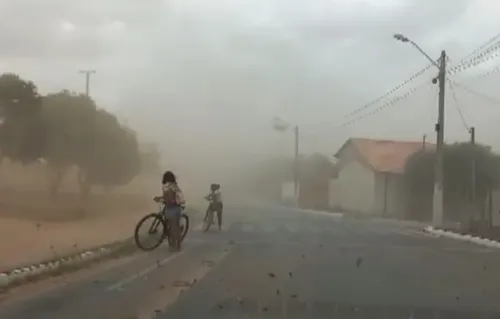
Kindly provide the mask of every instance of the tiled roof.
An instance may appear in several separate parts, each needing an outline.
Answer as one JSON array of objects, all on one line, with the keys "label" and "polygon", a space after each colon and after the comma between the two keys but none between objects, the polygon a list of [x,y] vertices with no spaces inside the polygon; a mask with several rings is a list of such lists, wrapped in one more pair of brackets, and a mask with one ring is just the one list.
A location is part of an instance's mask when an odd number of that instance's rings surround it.
[{"label": "tiled roof", "polygon": [[[411,155],[423,149],[423,142],[407,141],[381,140],[362,138],[350,138],[344,145],[337,154],[341,152],[346,145],[351,144],[365,163],[370,166],[373,170],[381,172],[402,173],[404,172],[406,161]],[[435,148],[435,144],[426,143],[426,149]]]}]

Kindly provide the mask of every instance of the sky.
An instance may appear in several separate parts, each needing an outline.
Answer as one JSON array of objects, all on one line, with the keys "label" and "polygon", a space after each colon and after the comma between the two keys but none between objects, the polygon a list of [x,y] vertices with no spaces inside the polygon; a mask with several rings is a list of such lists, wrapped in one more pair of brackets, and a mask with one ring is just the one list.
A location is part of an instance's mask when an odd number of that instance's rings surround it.
[{"label": "sky", "polygon": [[[299,125],[301,153],[319,152],[330,156],[350,136],[416,140],[426,134],[429,141],[435,139],[433,127],[437,117],[437,87],[430,82],[437,72],[432,68],[384,100],[356,114],[365,118],[343,127],[349,119],[346,115],[389,91],[430,64],[411,44],[395,41],[392,36],[395,32],[404,34],[437,59],[442,49],[446,49],[451,65],[498,33],[500,21],[495,13],[500,12],[500,2],[489,0],[239,0],[86,0],[0,0],[0,67],[3,72],[14,72],[37,83],[42,93],[66,89],[83,92],[86,80],[80,70],[96,70],[91,79],[90,93],[100,106],[116,113],[124,121],[137,130],[142,141],[160,143],[169,164],[193,170],[202,161],[212,167],[238,169],[240,162],[293,153],[293,131],[277,132],[272,129],[273,118],[278,117],[292,126]],[[476,139],[499,149],[497,119],[500,115],[500,106],[468,93],[458,87],[447,87],[445,135],[448,141],[468,140],[467,126],[476,126]],[[452,76],[451,80],[500,99],[500,94],[493,86],[500,76],[500,72],[481,78],[476,76],[494,69],[500,63],[498,58]],[[417,86],[415,93],[371,115],[365,115]],[[463,123],[453,95],[457,100],[467,125]]]}]

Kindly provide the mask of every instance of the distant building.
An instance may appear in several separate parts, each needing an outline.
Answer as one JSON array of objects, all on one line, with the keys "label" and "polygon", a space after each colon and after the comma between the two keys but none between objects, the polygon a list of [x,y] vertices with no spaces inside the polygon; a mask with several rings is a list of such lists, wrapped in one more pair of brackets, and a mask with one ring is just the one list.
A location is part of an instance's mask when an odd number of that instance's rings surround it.
[{"label": "distant building", "polygon": [[337,159],[336,167],[338,171],[335,177],[331,180],[329,190],[329,206],[355,212],[398,218],[405,218],[405,191],[403,175],[407,159],[416,152],[426,147],[434,147],[433,144],[423,144],[423,142],[382,140],[362,138],[349,138],[334,155]]}]

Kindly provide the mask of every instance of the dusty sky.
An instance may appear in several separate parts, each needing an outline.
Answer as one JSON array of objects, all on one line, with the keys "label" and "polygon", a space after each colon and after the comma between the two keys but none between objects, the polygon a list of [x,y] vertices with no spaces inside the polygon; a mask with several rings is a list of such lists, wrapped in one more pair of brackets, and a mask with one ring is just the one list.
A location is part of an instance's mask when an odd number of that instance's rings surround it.
[{"label": "dusty sky", "polygon": [[[346,114],[383,94],[429,64],[411,45],[398,42],[391,37],[393,33],[402,33],[414,40],[432,56],[437,58],[442,48],[447,50],[452,64],[497,34],[500,27],[500,2],[491,0],[213,0],[86,0],[0,0],[0,68],[36,81],[43,93],[66,88],[77,91],[84,90],[84,77],[77,71],[81,69],[96,69],[91,84],[91,93],[101,106],[116,112],[138,131],[144,141],[160,141],[170,164],[182,166],[187,158],[238,168],[241,159],[257,159],[293,152],[293,134],[272,131],[271,122],[275,115],[301,127],[301,151],[305,153],[316,151],[331,155],[348,136],[359,136],[408,139],[421,139],[424,132],[433,141],[433,124],[436,118],[437,88],[432,85],[425,86],[410,97],[347,127],[339,128],[347,119]],[[455,88],[457,98],[468,124],[477,126],[477,140],[500,148],[498,122],[500,106]],[[498,59],[463,72],[453,78],[500,100],[500,93],[491,86],[500,78],[500,72],[480,79],[473,76],[492,70],[498,63]],[[463,140],[469,138],[448,90],[446,134],[447,140]],[[395,94],[401,95],[410,89],[426,83],[436,74],[433,68]],[[192,160],[189,167],[200,166]],[[366,109],[371,111],[384,102]]]}]

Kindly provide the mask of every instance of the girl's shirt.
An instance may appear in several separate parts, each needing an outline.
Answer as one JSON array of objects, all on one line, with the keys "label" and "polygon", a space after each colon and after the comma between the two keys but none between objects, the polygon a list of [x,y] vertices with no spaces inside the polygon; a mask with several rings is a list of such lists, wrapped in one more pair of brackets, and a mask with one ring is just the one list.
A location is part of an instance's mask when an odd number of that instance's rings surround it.
[{"label": "girl's shirt", "polygon": [[162,185],[163,197],[164,197],[165,203],[168,206],[179,206],[185,203],[183,193],[178,184],[169,182]]}]

